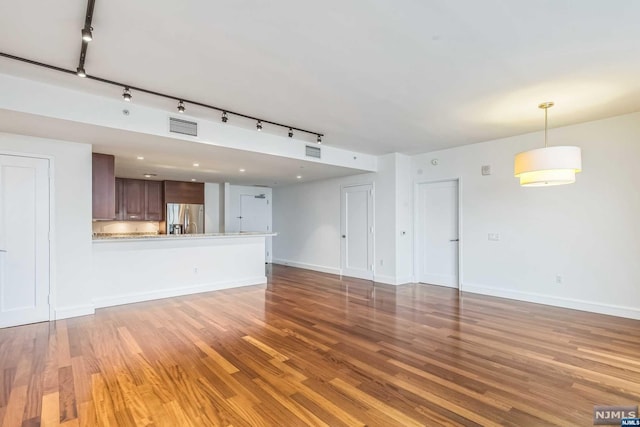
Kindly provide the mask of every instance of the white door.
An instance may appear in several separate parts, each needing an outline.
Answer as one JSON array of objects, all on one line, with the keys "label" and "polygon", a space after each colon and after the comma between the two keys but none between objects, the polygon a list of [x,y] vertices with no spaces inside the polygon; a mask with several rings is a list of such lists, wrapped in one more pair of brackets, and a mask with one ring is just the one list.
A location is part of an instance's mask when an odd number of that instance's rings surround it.
[{"label": "white door", "polygon": [[[246,195],[242,194],[240,200],[240,232],[270,232],[271,225],[269,211],[269,199],[264,195]],[[265,258],[266,262],[272,262],[271,247],[271,237],[265,237]]]},{"label": "white door", "polygon": [[458,223],[458,180],[441,182],[418,184],[418,218],[417,223],[418,281],[420,282],[457,288],[459,284],[458,279],[459,230]]},{"label": "white door", "polygon": [[49,268],[49,160],[16,156],[0,155],[0,328],[49,320],[49,304],[48,300],[50,275]]},{"label": "white door", "polygon": [[373,195],[371,184],[342,187],[341,244],[341,266],[343,275],[353,277],[372,280],[374,275],[373,268]]}]

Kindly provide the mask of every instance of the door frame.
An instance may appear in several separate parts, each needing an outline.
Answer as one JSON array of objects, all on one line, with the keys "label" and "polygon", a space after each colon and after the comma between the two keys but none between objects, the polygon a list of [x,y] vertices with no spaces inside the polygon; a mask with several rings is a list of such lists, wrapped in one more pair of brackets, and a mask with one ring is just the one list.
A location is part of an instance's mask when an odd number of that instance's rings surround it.
[{"label": "door frame", "polygon": [[376,250],[375,238],[376,234],[375,195],[375,182],[369,182],[353,183],[340,185],[340,191],[339,195],[340,199],[340,227],[338,236],[340,249],[339,251],[340,255],[340,266],[339,270],[341,278],[343,275],[343,259],[346,255],[343,248],[342,237],[344,230],[346,218],[346,208],[343,203],[342,195],[344,190],[351,187],[356,187],[366,185],[371,185],[372,222],[371,227],[373,227],[373,232],[371,238],[372,267],[370,280],[375,281],[376,265]]},{"label": "door frame", "polygon": [[463,234],[463,201],[462,196],[463,182],[461,177],[454,177],[452,178],[447,178],[431,180],[420,180],[414,182],[414,222],[413,226],[414,230],[413,250],[414,254],[414,277],[416,282],[419,282],[419,274],[421,263],[419,253],[419,227],[420,213],[419,208],[420,186],[422,185],[449,182],[453,181],[457,183],[458,231],[458,290],[460,294],[463,289],[463,247],[464,243]]},{"label": "door frame", "polygon": [[49,322],[56,319],[57,294],[56,291],[56,280],[55,247],[56,238],[55,229],[55,167],[54,156],[30,153],[19,152],[4,150],[0,150],[0,155],[2,155],[48,160],[49,202],[49,237],[48,241],[49,251],[49,291],[48,295],[49,309]]}]

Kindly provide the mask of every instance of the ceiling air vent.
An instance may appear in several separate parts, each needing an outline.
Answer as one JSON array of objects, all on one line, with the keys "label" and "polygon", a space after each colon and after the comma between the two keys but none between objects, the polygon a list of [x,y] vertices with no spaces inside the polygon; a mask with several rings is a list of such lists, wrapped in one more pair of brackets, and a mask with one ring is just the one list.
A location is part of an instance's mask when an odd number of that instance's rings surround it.
[{"label": "ceiling air vent", "polygon": [[197,127],[199,125],[195,122],[185,120],[171,117],[169,119],[169,132],[176,133],[193,136],[197,136]]},{"label": "ceiling air vent", "polygon": [[321,157],[321,149],[318,147],[306,145],[306,156],[320,159]]}]

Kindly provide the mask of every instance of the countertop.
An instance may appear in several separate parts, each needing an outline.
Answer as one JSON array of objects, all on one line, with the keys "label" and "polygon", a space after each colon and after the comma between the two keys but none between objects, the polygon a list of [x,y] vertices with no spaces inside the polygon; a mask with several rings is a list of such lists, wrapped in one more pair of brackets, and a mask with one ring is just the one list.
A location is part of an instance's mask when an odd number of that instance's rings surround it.
[{"label": "countertop", "polygon": [[263,237],[269,237],[276,236],[278,233],[260,232],[238,232],[236,233],[217,233],[195,234],[181,234],[177,235],[169,234],[139,235],[128,235],[124,234],[120,235],[93,235],[93,243],[108,242],[139,241],[173,240],[211,239],[230,238]]}]

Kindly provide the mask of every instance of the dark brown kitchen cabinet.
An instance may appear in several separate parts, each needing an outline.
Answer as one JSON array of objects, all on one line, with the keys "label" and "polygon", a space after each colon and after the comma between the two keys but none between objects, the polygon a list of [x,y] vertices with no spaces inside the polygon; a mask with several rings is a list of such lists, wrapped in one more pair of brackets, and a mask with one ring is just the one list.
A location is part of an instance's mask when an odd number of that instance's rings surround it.
[{"label": "dark brown kitchen cabinet", "polygon": [[145,220],[154,220],[159,221],[164,219],[163,185],[163,183],[159,181],[145,181],[146,191]]},{"label": "dark brown kitchen cabinet", "polygon": [[92,153],[92,215],[94,220],[111,220],[115,219],[115,176],[114,174],[115,160],[114,156],[106,154]]},{"label": "dark brown kitchen cabinet", "polygon": [[125,219],[124,217],[125,213],[124,206],[124,179],[120,178],[115,178],[115,219],[121,221]]},{"label": "dark brown kitchen cabinet", "polygon": [[164,189],[165,203],[174,203],[197,204],[204,204],[204,183],[169,181],[164,181]]},{"label": "dark brown kitchen cabinet", "polygon": [[145,220],[145,181],[134,179],[125,179],[123,188],[124,192],[124,220]]},{"label": "dark brown kitchen cabinet", "polygon": [[138,221],[142,220],[161,221],[164,217],[163,186],[162,182],[141,180],[136,179],[116,178],[116,219],[128,221]]}]

